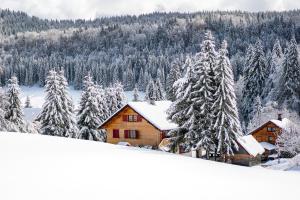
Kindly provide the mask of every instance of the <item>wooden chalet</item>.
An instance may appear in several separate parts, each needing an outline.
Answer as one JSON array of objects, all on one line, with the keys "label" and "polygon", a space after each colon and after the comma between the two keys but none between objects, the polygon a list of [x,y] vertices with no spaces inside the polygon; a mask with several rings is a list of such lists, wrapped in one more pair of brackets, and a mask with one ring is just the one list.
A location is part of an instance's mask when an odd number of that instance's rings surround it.
[{"label": "wooden chalet", "polygon": [[166,111],[172,103],[169,101],[157,101],[152,104],[145,102],[130,102],[106,120],[100,127],[101,129],[105,129],[107,133],[107,142],[114,144],[121,144],[125,142],[133,146],[144,146],[149,145],[155,148],[157,148],[161,141],[164,139],[167,132],[177,127],[177,125],[167,120],[167,116]]},{"label": "wooden chalet", "polygon": [[264,156],[267,157],[271,154],[275,153],[276,146],[275,146],[277,138],[282,132],[282,130],[287,129],[291,127],[296,125],[288,119],[286,118],[282,118],[281,114],[279,114],[277,119],[273,119],[269,121],[266,122],[254,130],[249,133],[249,135],[251,135],[264,147],[265,151]]}]

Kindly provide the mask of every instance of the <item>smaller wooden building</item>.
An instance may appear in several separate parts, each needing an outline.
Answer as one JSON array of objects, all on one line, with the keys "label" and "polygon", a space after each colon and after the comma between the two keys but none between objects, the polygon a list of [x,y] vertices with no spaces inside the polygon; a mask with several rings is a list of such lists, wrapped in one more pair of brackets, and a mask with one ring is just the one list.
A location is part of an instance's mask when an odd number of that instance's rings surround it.
[{"label": "smaller wooden building", "polygon": [[100,127],[101,129],[105,129],[107,133],[107,143],[117,144],[121,142],[126,142],[134,146],[151,146],[157,148],[160,143],[165,137],[167,132],[177,127],[177,125],[167,120],[167,116],[166,111],[170,107],[171,103],[170,101],[157,101],[152,104],[145,102],[130,102],[106,120]]},{"label": "smaller wooden building", "polygon": [[232,163],[234,164],[248,166],[253,166],[259,164],[261,161],[262,156],[265,151],[261,144],[258,143],[252,135],[246,135],[248,136],[244,136],[237,139],[237,142],[239,147],[238,151],[234,150],[234,155],[229,157]]}]

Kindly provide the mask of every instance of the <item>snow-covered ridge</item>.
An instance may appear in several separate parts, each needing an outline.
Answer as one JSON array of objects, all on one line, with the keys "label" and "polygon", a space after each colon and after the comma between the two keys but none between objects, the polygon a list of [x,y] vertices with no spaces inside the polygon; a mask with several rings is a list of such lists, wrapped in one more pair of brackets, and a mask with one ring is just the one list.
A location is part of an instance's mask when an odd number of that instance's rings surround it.
[{"label": "snow-covered ridge", "polygon": [[[120,146],[103,143],[65,138],[39,135],[0,132],[0,158],[1,162],[0,169],[0,199],[7,200],[36,200],[85,199],[89,200],[96,199],[128,199],[132,200],[139,199],[147,200],[160,199],[203,199],[242,200],[265,199],[280,200],[284,199],[293,200],[298,200],[300,195],[299,186],[300,174],[295,172],[286,172],[269,170],[257,167],[251,168],[231,165],[150,150]],[[255,192],[248,189],[255,187]]]}]

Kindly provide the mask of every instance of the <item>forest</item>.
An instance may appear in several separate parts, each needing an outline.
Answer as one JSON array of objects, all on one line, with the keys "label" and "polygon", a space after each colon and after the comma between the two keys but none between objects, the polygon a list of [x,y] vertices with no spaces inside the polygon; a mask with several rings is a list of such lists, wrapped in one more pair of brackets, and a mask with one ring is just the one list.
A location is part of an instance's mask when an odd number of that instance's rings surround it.
[{"label": "forest", "polygon": [[[187,61],[200,51],[200,45],[205,36],[205,31],[210,30],[213,34],[216,48],[220,48],[223,40],[227,41],[228,55],[232,66],[240,117],[242,121],[244,130],[252,124],[251,119],[256,114],[255,110],[265,107],[278,108],[277,102],[282,106],[286,99],[292,97],[298,101],[299,96],[295,97],[283,88],[279,88],[280,82],[285,81],[280,75],[286,55],[291,53],[290,57],[296,56],[296,62],[299,58],[297,44],[300,40],[300,10],[281,12],[260,12],[254,13],[238,11],[218,11],[190,13],[157,13],[135,16],[129,16],[108,17],[91,20],[48,20],[30,16],[25,13],[7,10],[0,10],[0,64],[1,70],[0,81],[3,86],[13,75],[17,77],[19,84],[29,86],[37,84],[43,87],[50,69],[63,70],[69,84],[77,89],[82,89],[84,77],[90,73],[94,82],[104,87],[108,87],[117,82],[122,83],[125,90],[132,90],[137,86],[139,90],[145,91],[150,79],[158,80],[169,96],[171,87],[174,82],[174,72],[179,79],[186,71]],[[299,106],[291,102],[284,105],[293,112],[299,113]],[[297,82],[293,82],[292,86],[298,90]],[[179,68],[179,71],[172,72],[172,68]],[[277,96],[281,92],[285,92],[285,95]]]}]

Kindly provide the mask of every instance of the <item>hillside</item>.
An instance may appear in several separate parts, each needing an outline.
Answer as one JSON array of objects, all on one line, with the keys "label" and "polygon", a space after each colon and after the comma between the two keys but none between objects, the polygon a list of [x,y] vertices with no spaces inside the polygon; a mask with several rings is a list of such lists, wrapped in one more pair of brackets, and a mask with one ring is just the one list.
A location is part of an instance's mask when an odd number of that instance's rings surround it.
[{"label": "hillside", "polygon": [[13,200],[28,199],[32,200],[87,199],[132,199],[217,199],[229,200],[241,199],[246,200],[265,199],[280,200],[284,199],[295,200],[299,199],[299,184],[300,174],[295,172],[287,172],[275,171],[259,168],[250,168],[230,165],[149,150],[130,147],[117,146],[109,144],[54,137],[16,133],[1,133],[0,134],[0,158],[1,162],[0,169],[0,199]]}]

